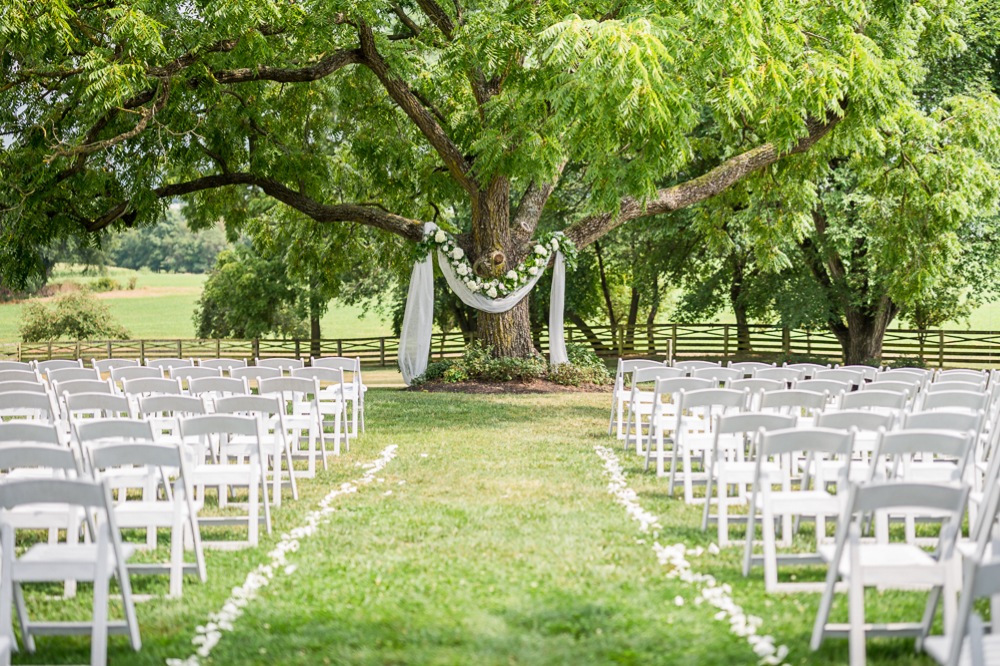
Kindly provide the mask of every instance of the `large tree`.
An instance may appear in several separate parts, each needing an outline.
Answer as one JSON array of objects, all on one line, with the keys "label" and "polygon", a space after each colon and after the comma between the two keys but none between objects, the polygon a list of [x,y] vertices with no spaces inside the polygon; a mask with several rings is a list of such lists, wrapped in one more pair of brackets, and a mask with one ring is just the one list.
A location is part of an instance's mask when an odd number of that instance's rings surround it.
[{"label": "large tree", "polygon": [[[201,210],[238,227],[249,213],[248,199],[267,195],[315,222],[373,226],[411,242],[421,239],[422,221],[435,220],[455,233],[482,277],[503,275],[528,253],[539,219],[568,162],[580,170],[591,189],[587,213],[565,230],[580,249],[629,220],[685,208],[713,197],[748,176],[782,162],[787,170],[832,130],[841,150],[877,139],[871,130],[920,83],[922,53],[961,46],[952,30],[963,4],[954,0],[853,0],[845,3],[669,0],[650,4],[622,0],[521,2],[517,0],[367,2],[263,0],[147,0],[27,2],[4,0],[0,16],[0,166],[0,281],[16,286],[40,266],[36,248],[62,236],[153,224],[168,200],[194,196]],[[478,316],[479,336],[502,355],[526,355],[532,349],[526,300],[507,313]]]}]

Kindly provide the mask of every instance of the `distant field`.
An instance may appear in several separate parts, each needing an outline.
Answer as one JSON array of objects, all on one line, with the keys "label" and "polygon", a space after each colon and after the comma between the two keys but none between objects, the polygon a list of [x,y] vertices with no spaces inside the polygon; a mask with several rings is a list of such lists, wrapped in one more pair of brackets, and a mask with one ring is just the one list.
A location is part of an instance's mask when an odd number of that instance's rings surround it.
[{"label": "distant field", "polygon": [[[109,268],[107,275],[125,285],[131,277],[137,277],[136,289],[98,294],[121,324],[129,330],[134,338],[194,338],[195,332],[192,315],[204,281],[205,275],[139,272],[120,268]],[[391,326],[373,313],[362,319],[362,308],[333,304],[320,322],[323,338],[379,337],[392,335]],[[20,340],[19,327],[21,316],[21,304],[0,304],[0,342],[15,342]],[[53,275],[53,282],[89,283],[99,276],[85,276],[64,271]]]},{"label": "distant field", "polygon": [[[107,276],[126,286],[130,278],[136,277],[136,289],[97,294],[109,307],[114,316],[129,330],[135,339],[167,339],[196,337],[192,315],[206,275],[188,274],[154,273],[113,267],[108,269]],[[362,318],[362,308],[332,304],[320,323],[323,338],[350,338],[392,336],[391,325],[373,313]],[[1000,302],[984,306],[973,313],[968,322],[951,322],[944,327],[962,330],[1000,330]],[[21,340],[18,329],[21,316],[21,304],[0,304],[0,342],[15,342]],[[83,284],[95,280],[99,276],[87,276],[68,268],[54,273],[52,282],[74,282]],[[733,316],[727,313],[716,318],[718,323],[735,323]],[[665,315],[659,320],[666,322],[670,316]],[[900,327],[898,322],[893,324],[893,328]]]}]

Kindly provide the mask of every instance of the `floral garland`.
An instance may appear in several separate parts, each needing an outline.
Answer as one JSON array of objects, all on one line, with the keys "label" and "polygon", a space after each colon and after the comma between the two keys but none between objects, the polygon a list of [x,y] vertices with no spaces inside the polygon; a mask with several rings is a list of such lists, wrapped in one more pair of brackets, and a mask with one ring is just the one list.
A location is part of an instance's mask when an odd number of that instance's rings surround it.
[{"label": "floral garland", "polygon": [[485,280],[475,274],[463,249],[457,245],[453,236],[439,228],[434,235],[430,235],[418,244],[417,257],[422,258],[435,248],[445,256],[467,288],[474,292],[482,294],[492,299],[502,298],[525,284],[545,270],[552,252],[561,251],[569,270],[575,269],[578,252],[576,246],[561,232],[550,232],[542,234],[536,239],[536,244],[530,256],[503,276],[490,280]]}]

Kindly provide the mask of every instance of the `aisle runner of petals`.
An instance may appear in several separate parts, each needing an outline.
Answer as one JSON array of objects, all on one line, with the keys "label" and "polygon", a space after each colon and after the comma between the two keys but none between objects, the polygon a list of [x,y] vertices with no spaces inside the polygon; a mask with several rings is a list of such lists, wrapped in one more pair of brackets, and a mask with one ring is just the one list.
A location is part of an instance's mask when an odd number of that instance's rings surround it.
[{"label": "aisle runner of petals", "polygon": [[286,554],[298,551],[300,540],[314,534],[323,517],[335,511],[330,503],[339,496],[357,492],[360,486],[371,484],[376,480],[376,476],[396,455],[397,445],[391,445],[383,449],[374,461],[360,466],[365,470],[361,478],[345,483],[325,496],[319,503],[319,509],[308,512],[305,524],[295,528],[282,536],[281,540],[269,554],[270,563],[259,565],[248,574],[243,584],[233,588],[232,593],[218,613],[209,613],[209,623],[195,627],[197,635],[191,641],[197,647],[196,652],[186,659],[170,658],[166,660],[167,666],[199,666],[202,659],[206,659],[221,639],[223,631],[233,631],[233,622],[243,614],[243,609],[256,595],[258,590],[268,585],[274,574],[282,570],[287,575],[293,574],[298,566],[287,563]]},{"label": "aisle runner of petals", "polygon": [[[686,556],[700,557],[705,551],[701,546],[690,550],[682,543],[663,547],[658,541],[653,543],[653,549],[660,564],[672,567],[666,577],[677,578],[698,588],[699,596],[695,598],[696,605],[705,602],[721,610],[713,616],[720,621],[728,619],[731,632],[746,639],[760,659],[760,665],[779,666],[788,655],[789,651],[786,645],[775,646],[774,637],[770,635],[761,636],[756,633],[763,621],[760,617],[745,614],[730,596],[732,589],[729,584],[718,585],[713,576],[693,572]],[[616,502],[622,505],[631,518],[639,523],[640,532],[662,529],[657,517],[641,507],[636,492],[629,488],[617,455],[609,448],[595,445],[594,450],[603,461],[605,473],[609,476],[608,492],[614,496]],[[718,548],[713,542],[708,549],[711,554],[719,554]],[[683,606],[684,598],[678,595],[673,602],[678,606]]]}]

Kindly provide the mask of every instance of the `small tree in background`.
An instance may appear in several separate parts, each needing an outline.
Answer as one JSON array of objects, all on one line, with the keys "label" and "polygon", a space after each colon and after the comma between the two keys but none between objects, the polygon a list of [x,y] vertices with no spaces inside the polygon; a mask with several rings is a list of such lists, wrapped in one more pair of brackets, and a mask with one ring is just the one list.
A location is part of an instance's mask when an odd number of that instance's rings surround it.
[{"label": "small tree in background", "polygon": [[56,340],[64,337],[73,340],[120,339],[130,339],[130,332],[115,320],[107,306],[99,302],[90,292],[78,291],[59,297],[51,308],[38,301],[30,301],[23,306],[20,330],[23,342],[34,342]]}]

